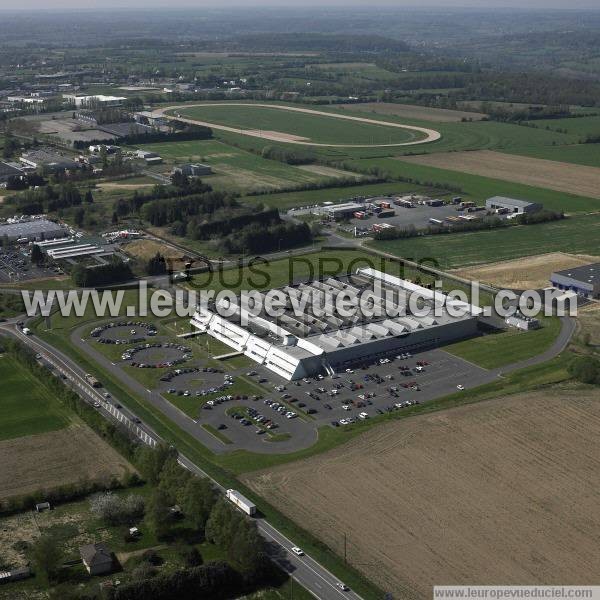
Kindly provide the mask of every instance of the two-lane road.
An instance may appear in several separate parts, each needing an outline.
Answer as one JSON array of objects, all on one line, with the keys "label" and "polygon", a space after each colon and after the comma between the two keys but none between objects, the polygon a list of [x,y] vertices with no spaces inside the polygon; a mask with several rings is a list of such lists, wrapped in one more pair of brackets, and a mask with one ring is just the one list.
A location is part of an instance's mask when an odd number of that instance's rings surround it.
[{"label": "two-lane road", "polygon": [[[324,600],[361,600],[361,597],[352,590],[344,592],[337,585],[340,581],[337,577],[308,555],[298,557],[290,551],[296,544],[261,517],[257,517],[256,522],[259,530],[267,542],[267,550],[270,558],[295,580],[317,598]],[[16,324],[17,318],[0,324],[0,333],[14,337],[26,345],[33,351],[42,355],[43,360],[66,376],[67,380],[86,402],[94,407],[107,419],[115,419],[114,414],[106,408],[107,404],[102,394],[88,384],[85,378],[85,372],[68,356],[44,341],[34,336],[24,334]],[[145,424],[135,425],[136,417],[130,410],[124,408],[117,412],[123,412],[127,425],[136,429],[138,437],[148,436],[148,440],[160,441],[160,437]],[[197,475],[210,479],[218,490],[224,494],[225,488],[184,455],[180,454],[179,463]]]}]

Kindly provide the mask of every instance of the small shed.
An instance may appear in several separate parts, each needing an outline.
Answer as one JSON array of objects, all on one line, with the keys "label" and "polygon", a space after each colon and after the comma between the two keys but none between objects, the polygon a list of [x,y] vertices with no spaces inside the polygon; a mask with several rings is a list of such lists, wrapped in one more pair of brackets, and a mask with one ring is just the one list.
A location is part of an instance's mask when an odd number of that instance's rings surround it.
[{"label": "small shed", "polygon": [[47,502],[36,503],[35,508],[36,512],[41,512],[52,509],[50,503],[46,501]]}]

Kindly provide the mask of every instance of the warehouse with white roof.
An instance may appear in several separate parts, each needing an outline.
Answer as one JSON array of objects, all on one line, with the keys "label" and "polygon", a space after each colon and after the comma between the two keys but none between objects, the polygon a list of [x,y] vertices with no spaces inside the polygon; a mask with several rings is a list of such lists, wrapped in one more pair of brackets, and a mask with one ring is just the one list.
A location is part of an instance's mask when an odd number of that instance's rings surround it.
[{"label": "warehouse with white roof", "polygon": [[[243,307],[239,298],[234,302],[223,301],[198,308],[191,322],[199,330],[210,335],[288,380],[293,380],[322,373],[332,375],[352,362],[379,358],[400,351],[417,351],[475,335],[481,309],[457,300],[449,300],[445,295],[371,268],[364,268],[351,275],[295,284],[280,289],[286,299],[283,314],[273,318],[264,311],[258,314]],[[337,310],[337,297],[341,294],[368,297],[370,307],[381,306],[381,313],[371,317],[359,311],[349,317]],[[420,296],[421,303],[418,310],[410,310],[409,295],[414,292]],[[465,314],[453,317],[453,309],[462,308]]]}]

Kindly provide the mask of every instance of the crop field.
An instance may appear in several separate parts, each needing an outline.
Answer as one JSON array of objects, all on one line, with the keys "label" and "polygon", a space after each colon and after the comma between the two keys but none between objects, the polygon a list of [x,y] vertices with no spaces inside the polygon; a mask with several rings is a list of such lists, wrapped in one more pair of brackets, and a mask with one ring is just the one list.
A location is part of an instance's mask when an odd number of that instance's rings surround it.
[{"label": "crop field", "polygon": [[385,590],[405,598],[430,598],[433,584],[457,585],[489,580],[506,584],[593,584],[600,567],[600,550],[596,542],[600,519],[596,506],[600,500],[600,455],[596,442],[600,429],[600,398],[591,391],[546,390],[540,393],[526,393],[411,418],[381,426],[332,451],[307,460],[245,476],[243,481],[289,517],[322,539],[338,553],[342,553],[346,533],[348,561]]},{"label": "crop field", "polygon": [[59,430],[67,426],[70,421],[70,416],[59,405],[44,386],[39,383],[28,371],[7,354],[1,354],[0,359],[0,379],[2,383],[2,392],[0,396],[0,440],[4,440]]},{"label": "crop field", "polygon": [[[185,118],[197,120],[204,123],[225,126],[254,136],[277,141],[329,145],[363,145],[367,146],[401,144],[422,140],[424,131],[415,131],[403,128],[399,122],[397,126],[393,126],[388,123],[364,122],[362,117],[355,117],[350,122],[347,115],[343,118],[336,118],[336,112],[330,116],[324,112],[299,112],[282,105],[277,108],[273,106],[245,104],[222,104],[195,105],[188,107],[178,107],[177,111]],[[301,109],[308,111],[312,109]]]},{"label": "crop field", "polygon": [[400,257],[416,260],[428,260],[446,268],[452,268],[489,263],[494,261],[520,258],[552,252],[564,252],[574,254],[593,254],[598,252],[598,237],[600,233],[600,214],[573,217],[559,221],[527,226],[518,226],[500,229],[447,235],[437,235],[401,240],[371,242],[372,247]]},{"label": "crop field", "polygon": [[595,212],[600,206],[600,202],[595,198],[589,198],[566,192],[561,192],[547,188],[537,187],[515,182],[429,166],[407,162],[403,156],[395,159],[364,160],[356,162],[364,167],[378,166],[393,175],[412,179],[423,184],[434,183],[448,185],[460,191],[460,195],[466,196],[482,205],[487,198],[496,195],[501,195],[533,201],[542,203],[548,209],[570,213],[581,212]]},{"label": "crop field", "polygon": [[142,145],[144,149],[159,153],[168,163],[201,162],[212,167],[214,174],[202,178],[214,188],[229,191],[243,192],[262,190],[275,190],[297,184],[313,183],[344,176],[340,173],[327,174],[311,171],[264,158],[218,141],[208,140],[202,141],[172,142]]},{"label": "crop field", "polygon": [[600,168],[597,168],[519,156],[484,150],[473,152],[463,152],[441,153],[402,158],[407,162],[504,180],[600,199]]},{"label": "crop field", "polygon": [[536,158],[562,162],[567,163],[579,164],[594,167],[600,167],[600,144],[572,144],[574,145],[550,146],[545,146],[533,148],[523,148],[516,150],[505,150],[508,152],[523,156],[530,156]]},{"label": "crop field", "polygon": [[501,288],[510,288],[519,290],[538,289],[548,286],[549,279],[552,272],[575,267],[600,261],[600,257],[585,255],[572,255],[559,252],[555,252],[511,260],[496,262],[479,266],[454,270],[456,274],[467,279],[476,280]]},{"label": "crop field", "polygon": [[369,102],[367,103],[360,103],[339,105],[339,107],[352,112],[357,112],[384,115],[392,115],[405,118],[421,120],[433,122],[458,122],[463,119],[480,120],[487,116],[482,113],[444,109],[414,105],[380,102]]},{"label": "crop field", "polygon": [[75,424],[70,427],[55,431],[6,440],[0,442],[0,451],[3,461],[3,467],[0,471],[0,499],[29,493],[39,490],[51,489],[63,485],[76,483],[82,480],[90,480],[108,482],[114,477],[119,478],[133,469],[125,459],[85,425]]}]

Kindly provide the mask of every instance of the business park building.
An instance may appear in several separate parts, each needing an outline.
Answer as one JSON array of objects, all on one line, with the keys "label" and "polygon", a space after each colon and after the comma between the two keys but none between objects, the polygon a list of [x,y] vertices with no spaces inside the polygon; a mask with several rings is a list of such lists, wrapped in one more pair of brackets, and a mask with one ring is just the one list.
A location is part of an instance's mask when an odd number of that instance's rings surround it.
[{"label": "business park building", "polygon": [[[371,268],[361,268],[354,274],[289,285],[280,289],[285,300],[277,317],[272,317],[265,309],[258,313],[245,307],[240,298],[214,301],[198,308],[191,321],[193,326],[229,346],[233,352],[242,353],[287,380],[294,380],[322,373],[332,375],[355,362],[380,358],[396,352],[421,350],[475,335],[481,309],[399,278]],[[373,309],[369,315],[359,310],[350,316],[337,308],[339,295],[366,298]],[[408,299],[413,294],[419,297],[418,310]]]}]

